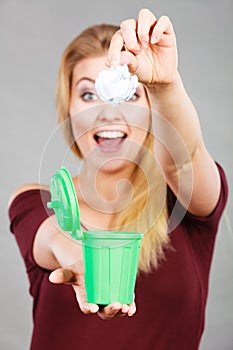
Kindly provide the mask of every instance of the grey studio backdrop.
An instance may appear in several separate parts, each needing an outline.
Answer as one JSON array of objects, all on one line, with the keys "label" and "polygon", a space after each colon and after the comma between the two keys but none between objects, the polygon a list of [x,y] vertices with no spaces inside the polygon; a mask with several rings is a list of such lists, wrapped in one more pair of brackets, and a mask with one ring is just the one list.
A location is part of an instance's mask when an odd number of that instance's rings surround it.
[{"label": "grey studio backdrop", "polygon": [[30,336],[32,327],[31,300],[28,291],[28,283],[23,263],[14,239],[9,230],[9,223],[7,213],[7,201],[14,188],[23,183],[39,181],[41,163],[45,146],[49,144],[49,149],[42,167],[42,180],[47,183],[55,169],[61,165],[59,155],[64,154],[65,144],[59,133],[53,134],[56,127],[56,114],[54,104],[54,92],[56,76],[60,57],[65,47],[82,29],[91,24],[105,22],[119,24],[121,20],[136,16],[140,8],[147,7],[154,11],[157,16],[167,14],[173,21],[178,40],[179,58],[179,68],[188,91],[198,111],[206,143],[214,158],[222,164],[227,173],[230,190],[229,202],[220,226],[211,273],[209,297],[207,308],[205,332],[201,344],[201,350],[233,350],[233,280],[232,185],[233,175],[232,158],[233,140],[232,136],[233,126],[233,70],[232,66],[233,50],[233,26],[232,22],[233,0],[216,1],[212,0],[158,0],[148,1],[102,0],[90,2],[71,0],[62,1],[50,0],[0,0],[0,54],[1,126],[1,199],[0,267],[1,271],[0,304],[0,350],[24,350],[29,348]]}]

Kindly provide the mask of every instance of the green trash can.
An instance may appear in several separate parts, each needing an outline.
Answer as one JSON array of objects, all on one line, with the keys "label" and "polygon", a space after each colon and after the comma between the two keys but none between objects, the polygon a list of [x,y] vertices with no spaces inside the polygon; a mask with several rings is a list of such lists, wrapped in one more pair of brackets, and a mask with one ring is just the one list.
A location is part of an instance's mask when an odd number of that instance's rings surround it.
[{"label": "green trash can", "polygon": [[70,232],[72,238],[76,240],[82,240],[84,268],[84,274],[87,298],[87,302],[103,305],[107,305],[116,300],[122,304],[130,304],[133,300],[140,248],[140,245],[143,234],[136,232],[102,231],[82,231],[80,223],[80,217],[77,197],[70,174],[66,168],[62,167],[53,176],[50,183],[51,201],[46,205],[55,211],[56,216],[58,223],[63,230]]}]

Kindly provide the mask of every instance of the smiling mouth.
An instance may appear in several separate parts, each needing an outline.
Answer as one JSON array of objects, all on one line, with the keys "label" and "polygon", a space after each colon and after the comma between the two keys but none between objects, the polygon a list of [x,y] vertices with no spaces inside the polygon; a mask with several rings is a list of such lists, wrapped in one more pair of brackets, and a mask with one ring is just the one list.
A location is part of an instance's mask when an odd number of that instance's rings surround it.
[{"label": "smiling mouth", "polygon": [[104,152],[113,152],[117,151],[120,147],[123,141],[126,139],[127,135],[127,134],[121,131],[113,130],[114,131],[107,130],[103,130],[105,131],[100,131],[95,134],[94,137],[94,138],[100,149]]}]

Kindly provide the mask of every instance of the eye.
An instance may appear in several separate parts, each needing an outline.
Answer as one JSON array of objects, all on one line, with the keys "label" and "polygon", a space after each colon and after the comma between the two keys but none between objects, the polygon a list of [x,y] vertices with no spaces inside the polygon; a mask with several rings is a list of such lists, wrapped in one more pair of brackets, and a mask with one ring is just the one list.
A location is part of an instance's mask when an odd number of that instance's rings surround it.
[{"label": "eye", "polygon": [[136,101],[140,96],[136,93],[127,101]]},{"label": "eye", "polygon": [[86,92],[82,94],[81,97],[84,101],[96,101],[98,98],[96,94],[91,92]]}]

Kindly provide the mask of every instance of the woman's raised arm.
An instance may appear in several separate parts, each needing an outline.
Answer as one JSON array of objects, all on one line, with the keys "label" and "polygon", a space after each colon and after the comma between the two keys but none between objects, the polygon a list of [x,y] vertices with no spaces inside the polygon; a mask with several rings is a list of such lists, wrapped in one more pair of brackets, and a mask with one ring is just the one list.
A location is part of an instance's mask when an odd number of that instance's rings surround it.
[{"label": "woman's raised arm", "polygon": [[153,131],[155,138],[155,156],[164,173],[167,182],[185,208],[194,214],[202,216],[208,216],[216,206],[220,192],[220,179],[216,164],[205,147],[197,113],[184,87],[177,68],[178,64],[176,38],[171,21],[167,16],[162,16],[158,20],[150,10],[142,9],[139,13],[138,18],[126,20],[121,23],[121,29],[113,36],[108,53],[107,65],[127,64],[131,73],[136,74],[147,90],[152,112]]}]

